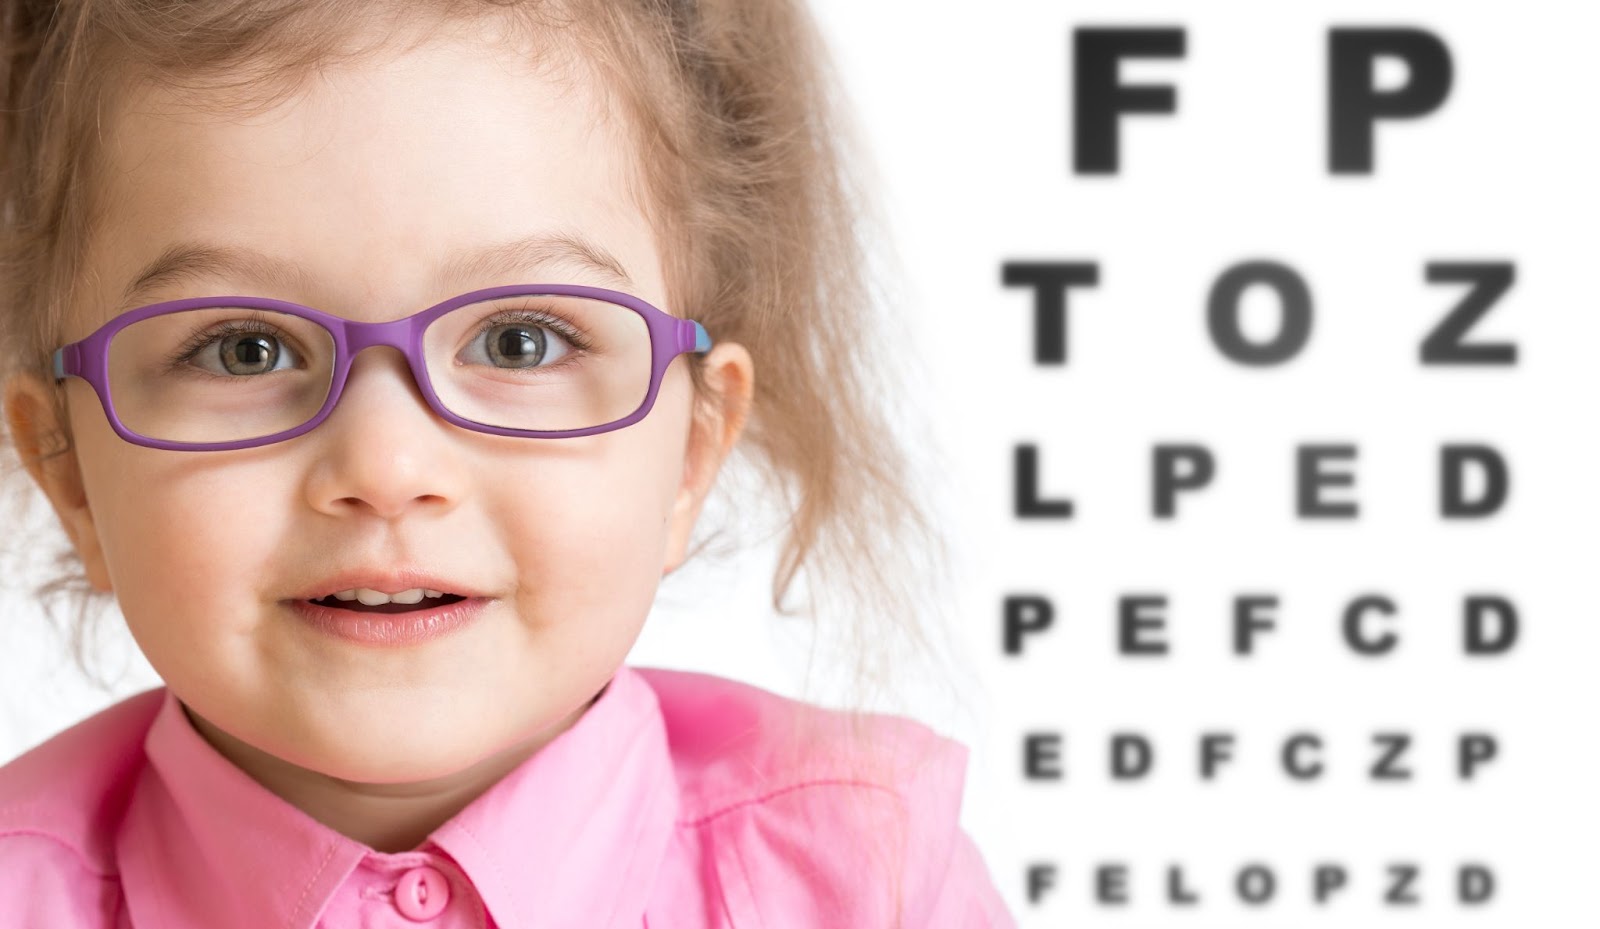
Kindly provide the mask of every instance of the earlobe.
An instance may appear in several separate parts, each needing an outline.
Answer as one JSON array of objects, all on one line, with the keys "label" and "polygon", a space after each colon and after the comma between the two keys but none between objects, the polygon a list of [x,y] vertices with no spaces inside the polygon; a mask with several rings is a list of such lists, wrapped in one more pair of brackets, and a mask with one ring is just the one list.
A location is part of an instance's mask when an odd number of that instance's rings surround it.
[{"label": "earlobe", "polygon": [[737,343],[719,343],[702,361],[708,392],[701,408],[692,415],[682,477],[669,519],[668,547],[662,576],[676,569],[685,557],[690,533],[718,472],[743,431],[753,395],[753,363],[747,350]]},{"label": "earlobe", "polygon": [[84,565],[91,588],[109,592],[112,588],[99,545],[76,452],[66,440],[64,424],[57,421],[47,388],[30,374],[17,374],[5,383],[3,403],[8,432],[24,467],[46,496]]}]

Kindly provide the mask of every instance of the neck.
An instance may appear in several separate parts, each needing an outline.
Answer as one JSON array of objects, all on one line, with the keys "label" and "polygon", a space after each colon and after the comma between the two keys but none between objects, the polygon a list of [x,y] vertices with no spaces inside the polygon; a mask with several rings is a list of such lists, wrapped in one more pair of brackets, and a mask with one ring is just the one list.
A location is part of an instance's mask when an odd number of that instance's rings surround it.
[{"label": "neck", "polygon": [[396,853],[416,849],[438,828],[577,721],[601,695],[597,695],[554,727],[500,751],[464,769],[436,779],[404,783],[367,783],[336,778],[286,761],[231,736],[180,703],[191,724],[211,746],[257,782],[324,825],[381,853]]}]

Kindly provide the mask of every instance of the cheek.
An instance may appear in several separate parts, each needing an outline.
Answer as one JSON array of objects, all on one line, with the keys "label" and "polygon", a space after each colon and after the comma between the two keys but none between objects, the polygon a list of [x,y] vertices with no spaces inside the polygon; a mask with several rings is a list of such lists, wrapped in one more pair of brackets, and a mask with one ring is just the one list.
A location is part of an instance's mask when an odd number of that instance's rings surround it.
[{"label": "cheek", "polygon": [[230,616],[246,623],[255,613],[243,608],[267,576],[276,539],[284,537],[289,510],[282,490],[261,480],[255,469],[222,468],[197,470],[203,463],[170,458],[158,460],[135,453],[100,478],[108,492],[105,514],[96,518],[117,597],[131,630],[146,643],[169,631],[194,644],[198,626],[218,632],[231,628]]},{"label": "cheek", "polygon": [[[554,621],[565,615],[610,615],[618,622],[643,620],[658,586],[668,538],[668,519],[682,478],[687,426],[687,402],[676,392],[665,391],[649,417],[633,426],[597,437],[593,449],[532,465],[523,485],[531,491],[500,511],[517,513],[516,521],[503,527],[511,536],[506,543],[518,565],[523,599],[538,605],[524,617]],[[500,492],[516,493],[513,483]]]},{"label": "cheek", "polygon": [[[164,539],[173,564],[165,573],[171,577],[218,589],[221,581],[262,580],[279,540],[288,536],[293,502],[283,485],[256,478],[254,470],[231,470],[214,474],[172,479],[154,503],[161,511],[148,513],[152,519],[165,519]],[[260,585],[252,582],[246,590]]]}]

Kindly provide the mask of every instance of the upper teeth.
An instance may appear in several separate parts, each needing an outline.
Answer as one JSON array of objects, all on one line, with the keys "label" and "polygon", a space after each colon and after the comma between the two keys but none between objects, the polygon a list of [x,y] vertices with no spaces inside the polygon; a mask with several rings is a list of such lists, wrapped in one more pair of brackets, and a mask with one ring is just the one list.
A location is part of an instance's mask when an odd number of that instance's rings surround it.
[{"label": "upper teeth", "polygon": [[342,601],[359,600],[363,605],[374,606],[388,603],[413,604],[420,602],[424,597],[436,598],[444,596],[441,591],[421,588],[414,588],[391,594],[367,588],[357,588],[337,592],[332,596]]}]

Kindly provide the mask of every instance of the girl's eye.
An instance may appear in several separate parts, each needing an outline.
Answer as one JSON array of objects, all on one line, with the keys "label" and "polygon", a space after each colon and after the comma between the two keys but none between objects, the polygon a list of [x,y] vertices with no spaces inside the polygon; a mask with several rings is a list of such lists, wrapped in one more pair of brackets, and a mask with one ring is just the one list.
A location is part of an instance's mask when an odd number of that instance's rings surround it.
[{"label": "girl's eye", "polygon": [[282,361],[288,362],[283,368],[299,367],[299,356],[282,339],[270,333],[249,331],[224,334],[203,344],[190,358],[191,362],[212,373],[227,376],[247,376],[258,375],[281,369],[278,363]]},{"label": "girl's eye", "polygon": [[568,349],[566,340],[547,327],[520,322],[487,327],[468,347],[465,358],[468,363],[486,363],[493,367],[503,369],[529,369],[547,365],[565,356]]}]

